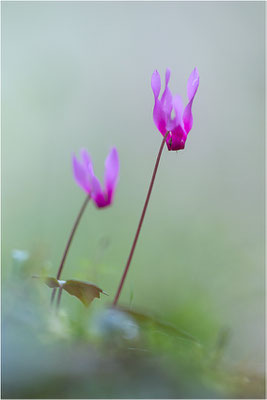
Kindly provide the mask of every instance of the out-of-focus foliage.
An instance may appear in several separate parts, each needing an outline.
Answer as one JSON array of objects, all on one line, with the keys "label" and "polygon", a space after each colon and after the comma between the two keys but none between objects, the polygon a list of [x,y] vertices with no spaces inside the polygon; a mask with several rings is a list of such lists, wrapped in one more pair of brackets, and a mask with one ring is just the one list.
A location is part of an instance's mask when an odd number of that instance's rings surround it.
[{"label": "out-of-focus foliage", "polygon": [[[4,311],[3,316],[3,338],[5,345],[3,349],[3,384],[2,397],[7,398],[168,398],[188,398],[263,397],[263,377],[244,371],[230,368],[224,361],[224,349],[227,344],[228,332],[215,321],[214,316],[201,314],[199,307],[189,306],[184,311],[186,318],[181,313],[172,319],[175,323],[169,325],[168,320],[172,315],[166,316],[166,321],[142,311],[126,306],[114,309],[106,302],[96,299],[89,309],[73,298],[71,303],[66,306],[67,294],[62,300],[61,308],[58,313],[49,306],[50,292],[42,283],[27,276],[34,271],[36,259],[31,259],[20,261],[17,275],[13,274],[5,286],[3,296]],[[184,327],[202,325],[202,330],[193,328],[193,332],[186,332]],[[198,323],[188,322],[193,317]]]}]

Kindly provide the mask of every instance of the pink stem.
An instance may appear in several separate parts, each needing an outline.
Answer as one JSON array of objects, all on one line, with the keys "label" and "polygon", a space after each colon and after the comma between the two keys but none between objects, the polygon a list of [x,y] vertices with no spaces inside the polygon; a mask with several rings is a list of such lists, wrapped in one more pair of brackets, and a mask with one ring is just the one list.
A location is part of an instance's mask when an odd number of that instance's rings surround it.
[{"label": "pink stem", "polygon": [[126,276],[129,269],[130,265],[134,252],[140,232],[145,215],[146,211],[149,201],[153,186],[157,171],[161,156],[166,139],[169,133],[168,131],[167,131],[162,141],[158,155],[156,161],[149,188],[146,199],[141,216],[135,236],[129,256],[122,277],[116,294],[113,303],[114,307],[117,304]]},{"label": "pink stem", "polygon": [[[90,199],[90,196],[88,195],[83,203],[78,215],[76,219],[74,224],[63,254],[62,258],[57,274],[56,279],[60,279],[60,278],[63,268],[65,261],[67,255],[73,238],[81,218],[88,203]],[[51,299],[51,304],[52,306],[55,296],[56,292],[56,288],[54,288],[52,292]]]},{"label": "pink stem", "polygon": [[62,292],[63,288],[61,287],[60,286],[58,293],[57,302],[56,307],[57,311],[59,310],[60,300],[61,300]]}]

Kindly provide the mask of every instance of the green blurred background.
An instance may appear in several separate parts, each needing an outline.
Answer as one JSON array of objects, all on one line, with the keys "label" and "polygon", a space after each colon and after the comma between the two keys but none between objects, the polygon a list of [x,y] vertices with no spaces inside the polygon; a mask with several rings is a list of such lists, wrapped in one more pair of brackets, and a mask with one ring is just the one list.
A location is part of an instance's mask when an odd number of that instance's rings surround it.
[{"label": "green blurred background", "polygon": [[[200,84],[193,108],[194,124],[184,151],[168,152],[165,147],[140,239],[120,301],[150,310],[176,324],[181,320],[184,329],[201,337],[208,329],[212,342],[221,328],[229,329],[230,337],[225,356],[229,364],[262,373],[264,366],[264,7],[264,2],[2,2],[2,288],[13,295],[8,283],[16,272],[11,255],[13,249],[28,250],[36,261],[30,273],[41,274],[44,268],[51,275],[55,275],[72,225],[85,196],[72,177],[71,156],[85,146],[92,156],[98,177],[103,177],[104,161],[111,146],[117,146],[121,162],[120,179],[113,207],[101,210],[89,205],[73,242],[62,277],[93,281],[110,294],[109,303],[114,295],[126,261],[141,212],[161,138],[152,120],[153,98],[150,82],[152,71],[157,68],[163,78],[166,66],[172,70],[170,86],[173,93],[180,93],[186,103],[186,84],[190,73],[196,65],[200,75]],[[79,301],[64,294],[62,304],[71,313],[79,313],[82,306]],[[41,287],[43,301],[49,303],[50,289]],[[13,350],[6,345],[7,366],[13,366],[7,355]],[[9,309],[8,295],[3,304],[3,312]],[[15,335],[20,336],[19,324]]]}]

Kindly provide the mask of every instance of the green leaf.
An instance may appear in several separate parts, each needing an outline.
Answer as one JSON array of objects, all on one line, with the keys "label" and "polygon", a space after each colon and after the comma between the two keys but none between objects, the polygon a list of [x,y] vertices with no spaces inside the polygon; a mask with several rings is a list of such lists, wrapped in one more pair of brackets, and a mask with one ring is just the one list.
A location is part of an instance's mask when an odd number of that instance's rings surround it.
[{"label": "green leaf", "polygon": [[183,338],[184,339],[191,341],[197,344],[200,344],[198,340],[190,334],[183,330],[175,327],[175,326],[167,322],[164,322],[148,314],[138,311],[132,309],[124,306],[116,306],[118,309],[131,315],[134,319],[140,323],[151,323],[158,327],[158,328],[163,330],[171,334],[173,334]]},{"label": "green leaf", "polygon": [[91,283],[82,281],[74,280],[67,280],[65,284],[63,284],[63,289],[67,291],[70,294],[77,297],[85,306],[89,306],[89,305],[94,299],[95,298],[100,298],[100,293],[107,295],[102,289],[95,285]]}]

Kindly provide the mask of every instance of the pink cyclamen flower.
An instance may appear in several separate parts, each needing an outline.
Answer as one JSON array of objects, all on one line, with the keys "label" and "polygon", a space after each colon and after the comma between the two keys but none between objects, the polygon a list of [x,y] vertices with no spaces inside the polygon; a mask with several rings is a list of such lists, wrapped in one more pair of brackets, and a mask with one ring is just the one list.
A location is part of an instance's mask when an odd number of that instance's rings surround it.
[{"label": "pink cyclamen flower", "polygon": [[87,150],[83,149],[81,151],[81,161],[77,160],[74,154],[72,160],[74,177],[78,185],[87,193],[88,193],[93,200],[96,206],[100,208],[108,206],[112,203],[116,187],[118,182],[119,176],[119,160],[118,153],[115,147],[112,148],[107,157],[105,163],[104,188],[102,188],[100,183],[97,177],[95,176],[92,162]]},{"label": "pink cyclamen flower", "polygon": [[[153,112],[154,123],[164,137],[168,130],[169,134],[166,139],[168,150],[179,150],[184,149],[187,136],[193,125],[192,108],[192,104],[199,85],[199,75],[196,67],[190,75],[187,86],[188,104],[184,109],[181,97],[178,95],[173,96],[168,86],[170,78],[170,71],[167,67],[165,77],[165,89],[160,100],[159,97],[161,86],[161,82],[160,75],[156,69],[152,75],[151,84],[154,95],[155,101]],[[171,116],[174,111],[174,117]]]}]

